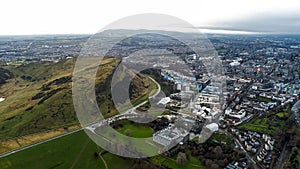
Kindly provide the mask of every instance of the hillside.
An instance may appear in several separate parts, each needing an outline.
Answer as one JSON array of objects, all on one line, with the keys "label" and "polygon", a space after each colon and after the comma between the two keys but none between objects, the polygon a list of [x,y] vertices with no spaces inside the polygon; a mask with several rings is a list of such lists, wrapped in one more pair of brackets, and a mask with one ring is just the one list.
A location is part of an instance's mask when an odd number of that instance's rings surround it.
[{"label": "hillside", "polygon": [[[12,74],[0,88],[0,97],[4,97],[5,101],[0,103],[0,140],[7,139],[50,130],[60,128],[66,128],[78,124],[78,123],[72,102],[71,83],[72,78],[71,77],[75,61],[74,59],[70,59],[56,63],[47,62],[39,63],[31,63],[26,65],[16,66],[3,66],[3,68],[8,69]],[[118,113],[114,108],[110,94],[110,86],[111,76],[115,68],[119,64],[120,60],[115,58],[107,58],[100,63],[100,65],[96,79],[96,91],[98,104],[102,113],[107,117],[112,116]],[[132,101],[136,100],[153,90],[153,82],[143,75],[139,75],[134,78],[131,86],[133,89]]]}]

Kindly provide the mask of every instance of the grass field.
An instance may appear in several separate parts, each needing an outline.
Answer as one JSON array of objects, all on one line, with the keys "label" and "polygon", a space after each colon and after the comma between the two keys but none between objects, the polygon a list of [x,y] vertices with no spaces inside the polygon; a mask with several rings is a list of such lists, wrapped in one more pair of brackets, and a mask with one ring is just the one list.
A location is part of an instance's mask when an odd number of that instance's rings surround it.
[{"label": "grass field", "polygon": [[182,166],[178,164],[177,163],[175,158],[168,158],[164,156],[160,155],[157,156],[153,157],[152,156],[151,160],[153,163],[158,164],[162,164],[169,167],[173,169],[205,169],[205,167],[197,158],[190,155],[188,157],[188,161]]},{"label": "grass field", "polygon": [[271,99],[266,97],[260,96],[259,95],[257,99],[260,101],[268,103],[272,101]]},{"label": "grass field", "polygon": [[[77,169],[86,169],[84,168],[93,169],[103,169],[105,168],[104,164],[100,158],[94,157],[94,153],[103,151],[96,144],[89,139],[83,131],[78,132],[59,139],[45,143],[12,155],[0,159],[0,169],[22,169],[26,168],[35,169],[53,168],[58,169],[72,168]],[[109,168],[113,169],[114,168],[131,169],[132,163],[130,160],[121,158],[121,157],[107,153],[103,155],[103,156]]]},{"label": "grass field", "polygon": [[44,132],[37,133],[24,136],[11,139],[7,140],[2,140],[0,143],[0,153],[2,153],[10,151],[24,146],[28,145],[45,140],[56,136],[61,135],[70,131],[80,128],[79,124],[68,128],[63,128],[51,130]]},{"label": "grass field", "polygon": [[[52,169],[63,169],[67,168],[78,169],[105,169],[105,164],[99,157],[95,157],[94,154],[95,152],[99,153],[103,151],[103,149],[99,147],[92,141],[88,138],[84,131],[81,131],[43,144],[34,147],[14,154],[0,159],[0,168],[3,169]],[[183,168],[190,169],[204,169],[203,165],[197,158],[190,155],[189,156],[187,163],[183,166],[178,165],[175,158],[169,158],[159,155],[151,158],[151,162],[157,164],[162,164],[167,166],[173,169],[179,169]],[[106,153],[102,155],[109,169],[132,169],[133,163],[134,165],[133,159],[120,157],[110,153]]]},{"label": "grass field", "polygon": [[218,53],[223,54],[221,53],[225,53],[229,50],[225,49],[221,49],[217,51]]},{"label": "grass field", "polygon": [[282,130],[286,124],[285,125],[285,121],[278,120],[276,119],[270,120],[267,118],[254,118],[249,122],[240,126],[237,127],[240,129],[244,129],[252,131],[261,132],[266,133],[271,135],[275,135],[280,133],[283,132]]},{"label": "grass field", "polygon": [[127,131],[128,132],[129,131],[131,135],[131,137],[140,138],[145,138],[152,137],[152,136],[154,132],[152,129],[144,125],[139,123],[135,123],[128,120],[120,120],[122,121],[118,121],[118,123],[123,125],[124,126],[117,131],[125,135]]},{"label": "grass field", "polygon": [[220,133],[215,132],[211,137],[213,139],[221,143],[222,142],[224,142],[228,145],[230,145],[234,143],[232,138],[229,138],[226,134]]},{"label": "grass field", "polygon": [[286,109],[285,111],[279,112],[276,114],[277,117],[282,118],[288,117],[289,113]]}]

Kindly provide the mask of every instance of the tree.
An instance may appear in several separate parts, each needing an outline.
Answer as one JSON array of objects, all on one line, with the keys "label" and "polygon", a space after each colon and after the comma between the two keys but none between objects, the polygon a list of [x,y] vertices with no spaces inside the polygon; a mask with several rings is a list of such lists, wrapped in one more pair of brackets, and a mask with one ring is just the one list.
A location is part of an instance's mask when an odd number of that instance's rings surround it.
[{"label": "tree", "polygon": [[131,132],[128,128],[125,132],[125,135],[130,137],[131,136]]},{"label": "tree", "polygon": [[94,152],[94,157],[97,158],[99,157],[99,153],[98,152]]},{"label": "tree", "polygon": [[211,169],[219,169],[219,165],[215,164],[212,164],[211,167]]},{"label": "tree", "polygon": [[214,150],[214,152],[216,155],[217,159],[220,159],[222,156],[223,152],[221,147],[220,146],[216,146]]},{"label": "tree", "polygon": [[208,168],[210,168],[212,164],[212,160],[208,159],[206,159],[205,162],[205,166]]},{"label": "tree", "polygon": [[227,158],[226,157],[223,161],[223,163],[224,165],[228,165],[229,162]]},{"label": "tree", "polygon": [[182,166],[187,162],[187,155],[185,153],[179,152],[178,155],[177,159],[177,163]]}]

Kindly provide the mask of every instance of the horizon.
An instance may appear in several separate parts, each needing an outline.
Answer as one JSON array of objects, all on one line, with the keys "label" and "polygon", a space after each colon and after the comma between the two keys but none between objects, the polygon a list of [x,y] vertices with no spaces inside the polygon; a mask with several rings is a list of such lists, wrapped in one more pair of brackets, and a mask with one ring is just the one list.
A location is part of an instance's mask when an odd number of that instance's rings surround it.
[{"label": "horizon", "polygon": [[[289,33],[283,32],[285,33],[267,32],[255,32],[239,30],[220,29],[212,29],[202,28],[204,29],[199,28],[199,33],[206,35],[254,35],[252,36],[259,35],[291,35],[295,36],[300,35],[300,31],[299,33]],[[75,36],[79,35],[82,36],[86,36],[93,35],[99,33],[99,32],[95,33],[58,33],[40,34],[0,34],[0,37],[10,37],[29,36]],[[124,30],[132,30],[137,31],[139,30],[129,29],[121,29]],[[119,30],[117,29],[110,29],[113,30]],[[164,31],[166,30],[162,30],[160,31]]]}]

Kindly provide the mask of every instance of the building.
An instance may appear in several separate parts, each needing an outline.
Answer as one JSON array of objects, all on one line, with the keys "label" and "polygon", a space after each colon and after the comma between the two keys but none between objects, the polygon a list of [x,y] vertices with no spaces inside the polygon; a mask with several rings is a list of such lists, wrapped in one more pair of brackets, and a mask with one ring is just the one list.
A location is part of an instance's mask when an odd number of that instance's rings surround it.
[{"label": "building", "polygon": [[235,120],[242,121],[240,120],[246,116],[246,111],[243,109],[238,112],[235,112],[230,109],[226,109],[225,111],[225,115],[230,118],[237,119]]},{"label": "building", "polygon": [[170,145],[174,144],[174,145],[180,142],[186,138],[188,138],[187,137],[189,133],[182,129],[180,129],[174,126],[175,125],[170,125],[170,126],[153,134],[153,141],[157,143],[166,147],[166,146],[170,146]]},{"label": "building", "polygon": [[171,100],[171,98],[170,97],[166,97],[164,98],[163,98],[156,104],[160,105],[164,105],[168,104]]},{"label": "building", "polygon": [[218,130],[219,128],[218,124],[214,123],[212,123],[207,125],[206,124],[206,128],[207,128],[212,131],[213,131],[213,132]]}]

